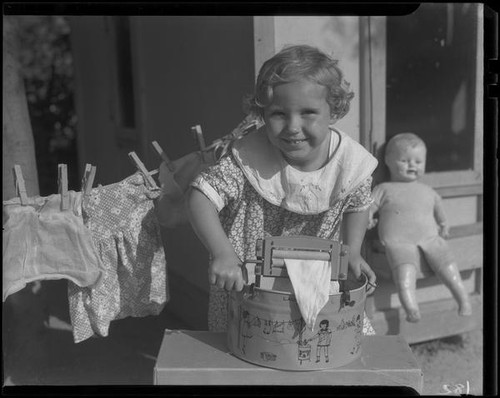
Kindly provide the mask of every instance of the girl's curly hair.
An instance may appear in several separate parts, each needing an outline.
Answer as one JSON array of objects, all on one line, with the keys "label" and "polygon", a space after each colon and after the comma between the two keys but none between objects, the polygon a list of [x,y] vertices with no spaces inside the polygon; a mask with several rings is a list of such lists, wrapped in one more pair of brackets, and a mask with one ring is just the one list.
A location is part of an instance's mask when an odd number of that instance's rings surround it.
[{"label": "girl's curly hair", "polygon": [[331,116],[338,120],[347,114],[350,106],[350,102],[354,95],[349,88],[349,83],[344,80],[343,73],[337,65],[338,61],[331,58],[317,48],[307,45],[293,45],[285,48],[264,63],[259,72],[254,94],[245,98],[244,105],[246,113],[262,118],[264,109],[272,100],[274,87],[278,85],[299,80],[305,79],[323,86],[328,90],[326,100],[330,107]]}]

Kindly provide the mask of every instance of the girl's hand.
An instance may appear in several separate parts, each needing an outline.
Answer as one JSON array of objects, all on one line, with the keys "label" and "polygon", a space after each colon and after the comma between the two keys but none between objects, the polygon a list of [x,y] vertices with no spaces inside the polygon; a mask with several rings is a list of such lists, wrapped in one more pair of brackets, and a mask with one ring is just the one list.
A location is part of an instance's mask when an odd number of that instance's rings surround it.
[{"label": "girl's hand", "polygon": [[365,274],[368,280],[367,294],[372,294],[376,287],[376,279],[377,279],[376,275],[371,268],[361,256],[362,255],[351,254],[348,262],[349,268],[354,274],[357,279],[361,279],[361,273]]},{"label": "girl's hand", "polygon": [[213,257],[209,267],[209,282],[212,284],[229,291],[233,290],[240,291],[243,289],[244,285],[243,273],[239,259],[234,252],[227,252]]}]

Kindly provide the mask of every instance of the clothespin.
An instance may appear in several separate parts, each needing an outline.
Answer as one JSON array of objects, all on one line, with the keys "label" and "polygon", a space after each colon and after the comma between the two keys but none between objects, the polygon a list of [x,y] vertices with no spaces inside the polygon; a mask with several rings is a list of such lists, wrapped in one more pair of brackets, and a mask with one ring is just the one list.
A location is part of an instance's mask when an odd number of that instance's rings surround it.
[{"label": "clothespin", "polygon": [[207,152],[213,151],[217,160],[224,155],[227,151],[230,144],[234,141],[243,137],[249,132],[255,128],[259,128],[261,124],[258,120],[252,120],[248,121],[246,117],[239,125],[228,134],[223,137],[218,139],[214,141],[208,146],[203,149]]},{"label": "clothespin", "polygon": [[58,192],[61,196],[61,210],[67,210],[69,207],[68,180],[67,175],[67,164],[58,164]]},{"label": "clothespin", "polygon": [[200,151],[201,151],[203,161],[205,161],[205,153],[206,147],[204,138],[202,130],[200,125],[196,125],[196,126],[191,127],[191,131],[196,137]]},{"label": "clothespin", "polygon": [[85,166],[84,174],[82,180],[81,186],[81,190],[84,196],[90,195],[92,188],[96,172],[96,166],[92,166],[92,165],[87,163]]},{"label": "clothespin", "polygon": [[149,184],[152,188],[158,188],[158,187],[154,180],[150,175],[155,174],[159,171],[157,170],[156,170],[152,172],[148,172],[148,171],[143,163],[134,151],[133,151],[128,154],[128,155],[131,160],[137,168],[143,175],[145,179]]},{"label": "clothespin", "polygon": [[204,139],[202,130],[200,125],[198,125],[191,127],[191,129],[192,132],[196,137],[200,150],[203,151],[205,148],[205,141]]},{"label": "clothespin", "polygon": [[13,171],[14,173],[14,180],[16,189],[16,193],[19,195],[20,199],[22,205],[27,205],[28,203],[28,198],[24,180],[21,167],[18,165],[14,165]]},{"label": "clothespin", "polygon": [[160,157],[166,164],[166,165],[171,172],[174,172],[175,169],[174,166],[166,154],[158,143],[157,141],[152,141],[152,145],[155,150]]}]

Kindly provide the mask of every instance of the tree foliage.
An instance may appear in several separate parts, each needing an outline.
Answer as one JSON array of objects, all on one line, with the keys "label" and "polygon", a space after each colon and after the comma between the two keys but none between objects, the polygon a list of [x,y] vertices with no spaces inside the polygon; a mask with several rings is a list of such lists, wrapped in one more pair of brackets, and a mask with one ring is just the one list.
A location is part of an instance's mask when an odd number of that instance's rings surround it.
[{"label": "tree foliage", "polygon": [[61,16],[20,16],[18,21],[19,25],[20,59],[22,74],[25,84],[28,105],[35,143],[37,163],[40,183],[40,191],[42,195],[55,193],[57,186],[57,163],[64,163],[68,164],[70,188],[76,181],[78,174],[76,143],[77,119],[74,103],[74,94],[75,88],[73,62],[70,38],[70,27],[66,18]]}]

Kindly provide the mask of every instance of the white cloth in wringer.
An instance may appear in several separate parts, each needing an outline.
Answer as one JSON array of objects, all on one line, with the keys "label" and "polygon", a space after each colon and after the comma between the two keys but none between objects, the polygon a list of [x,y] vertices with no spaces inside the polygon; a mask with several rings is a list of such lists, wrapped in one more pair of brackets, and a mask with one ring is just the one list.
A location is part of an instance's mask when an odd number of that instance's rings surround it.
[{"label": "white cloth in wringer", "polygon": [[289,259],[285,259],[285,264],[301,314],[307,326],[313,331],[317,316],[328,301],[330,294],[334,294],[339,292],[339,283],[336,281],[330,281],[331,275],[331,265],[329,261],[317,260]]}]

